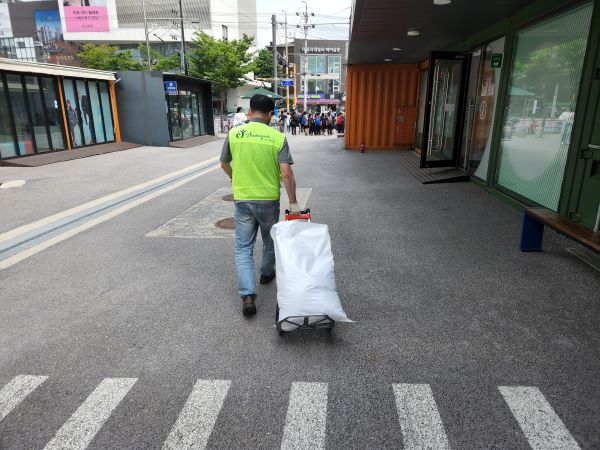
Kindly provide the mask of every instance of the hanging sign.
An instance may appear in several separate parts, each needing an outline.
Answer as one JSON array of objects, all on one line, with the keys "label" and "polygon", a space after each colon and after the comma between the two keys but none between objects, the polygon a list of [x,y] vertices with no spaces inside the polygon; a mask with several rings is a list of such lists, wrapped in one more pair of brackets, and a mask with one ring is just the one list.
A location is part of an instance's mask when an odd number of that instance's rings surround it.
[{"label": "hanging sign", "polygon": [[282,79],[280,84],[282,85],[280,86],[294,86],[294,80],[292,79]]},{"label": "hanging sign", "polygon": [[491,58],[491,67],[496,69],[500,69],[502,66],[503,57],[503,53],[492,53]]},{"label": "hanging sign", "polygon": [[166,81],[164,82],[165,86],[165,90],[167,95],[178,95],[177,82],[178,81]]}]

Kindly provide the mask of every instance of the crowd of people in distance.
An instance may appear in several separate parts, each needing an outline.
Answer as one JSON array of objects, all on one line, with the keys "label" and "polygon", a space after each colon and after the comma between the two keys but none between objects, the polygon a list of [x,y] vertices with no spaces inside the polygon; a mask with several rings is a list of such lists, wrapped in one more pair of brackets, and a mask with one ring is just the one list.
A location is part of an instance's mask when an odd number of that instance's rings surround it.
[{"label": "crowd of people in distance", "polygon": [[[301,132],[307,135],[327,135],[332,136],[335,130],[339,134],[344,133],[345,121],[345,117],[344,113],[331,110],[320,112],[315,112],[305,111],[301,113],[295,109],[290,111],[283,109],[279,109],[271,118],[270,126],[278,130],[283,133],[288,133],[292,135],[296,135]],[[248,119],[242,108],[238,106],[233,123],[234,127],[246,123]]]}]

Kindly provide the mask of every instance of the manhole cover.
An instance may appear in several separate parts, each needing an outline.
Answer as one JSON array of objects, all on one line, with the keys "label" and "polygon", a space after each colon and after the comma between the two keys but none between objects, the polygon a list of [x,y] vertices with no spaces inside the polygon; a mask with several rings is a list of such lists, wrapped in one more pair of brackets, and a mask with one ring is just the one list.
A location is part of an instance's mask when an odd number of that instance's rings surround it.
[{"label": "manhole cover", "polygon": [[235,219],[233,218],[226,218],[220,220],[216,222],[215,226],[219,228],[230,230],[235,230]]},{"label": "manhole cover", "polygon": [[234,199],[233,194],[228,194],[222,197],[223,202],[224,201],[228,201],[230,202],[234,201]]}]

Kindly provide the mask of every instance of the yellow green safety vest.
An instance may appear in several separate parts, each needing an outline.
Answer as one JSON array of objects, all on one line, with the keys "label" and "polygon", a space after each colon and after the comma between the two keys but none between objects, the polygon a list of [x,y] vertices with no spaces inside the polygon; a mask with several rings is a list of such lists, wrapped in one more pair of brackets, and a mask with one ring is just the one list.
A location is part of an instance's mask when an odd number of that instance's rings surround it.
[{"label": "yellow green safety vest", "polygon": [[229,144],[232,157],[232,183],[234,199],[239,201],[248,200],[280,200],[280,182],[282,178],[278,161],[278,154],[282,147],[285,138],[283,134],[260,122],[252,122],[235,128],[229,132]]}]

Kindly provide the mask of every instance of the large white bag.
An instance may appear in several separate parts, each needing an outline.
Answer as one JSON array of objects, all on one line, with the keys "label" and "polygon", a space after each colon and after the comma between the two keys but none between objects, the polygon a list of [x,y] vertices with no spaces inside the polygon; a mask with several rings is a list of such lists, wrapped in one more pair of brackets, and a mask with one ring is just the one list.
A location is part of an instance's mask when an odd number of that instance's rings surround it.
[{"label": "large white bag", "polygon": [[[275,249],[277,277],[277,297],[279,309],[279,320],[296,316],[312,316],[327,315],[333,320],[343,322],[351,322],[343,310],[336,290],[333,257],[331,250],[330,238],[327,225],[298,221],[284,221],[274,225],[271,230],[271,235],[274,241]],[[293,325],[284,323],[284,330],[293,329]],[[294,320],[300,324],[302,320]]]}]

